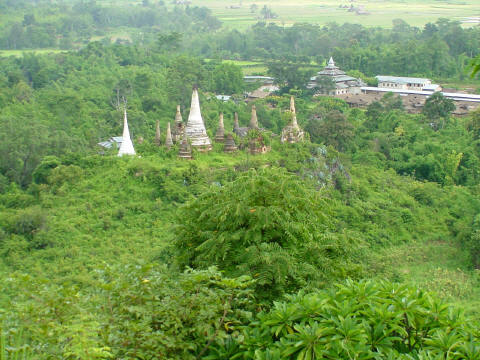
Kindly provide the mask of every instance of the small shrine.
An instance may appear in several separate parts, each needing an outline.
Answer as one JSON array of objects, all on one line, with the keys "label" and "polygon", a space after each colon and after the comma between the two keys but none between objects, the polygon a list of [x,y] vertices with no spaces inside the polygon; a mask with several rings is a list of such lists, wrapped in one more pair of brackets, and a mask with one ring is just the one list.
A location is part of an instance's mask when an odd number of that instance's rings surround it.
[{"label": "small shrine", "polygon": [[189,143],[188,142],[186,135],[185,134],[182,141],[181,141],[179,150],[178,157],[184,159],[192,159],[192,151]]},{"label": "small shrine", "polygon": [[225,143],[224,148],[224,152],[227,153],[233,153],[237,151],[238,149],[238,147],[236,145],[232,134],[228,134]]},{"label": "small shrine", "polygon": [[173,128],[171,132],[172,134],[172,139],[175,143],[179,143],[182,141],[184,132],[185,130],[185,126],[183,122],[180,105],[177,105],[175,119]]},{"label": "small shrine", "polygon": [[156,144],[154,145],[159,146],[161,145],[161,141],[160,124],[158,119],[156,122],[155,143]]},{"label": "small shrine", "polygon": [[165,146],[169,149],[173,146],[173,142],[172,138],[170,122],[168,122],[167,127],[166,135]]},{"label": "small shrine", "polygon": [[292,119],[290,123],[282,130],[281,139],[282,143],[288,142],[289,143],[295,143],[303,141],[305,136],[303,130],[299,126],[297,122],[295,104],[293,95],[290,100],[290,112]]},{"label": "small shrine", "polygon": [[224,117],[223,113],[220,113],[219,119],[219,123],[217,131],[215,137],[215,142],[221,143],[225,142],[225,136],[224,121]]}]

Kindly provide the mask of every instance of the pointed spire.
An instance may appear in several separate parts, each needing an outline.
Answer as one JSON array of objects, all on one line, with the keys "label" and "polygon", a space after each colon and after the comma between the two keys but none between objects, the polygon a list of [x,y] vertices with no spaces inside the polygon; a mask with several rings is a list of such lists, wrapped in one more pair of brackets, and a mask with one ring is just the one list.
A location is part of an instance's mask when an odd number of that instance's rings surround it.
[{"label": "pointed spire", "polygon": [[167,127],[166,135],[166,139],[165,144],[168,149],[170,149],[173,145],[172,137],[171,132],[170,122],[168,122]]},{"label": "pointed spire", "polygon": [[224,118],[224,117],[223,113],[220,113],[219,122],[218,128],[216,133],[215,140],[217,142],[224,142],[225,140]]},{"label": "pointed spire", "polygon": [[291,96],[290,101],[290,110],[292,113],[296,113],[295,104],[294,96]]},{"label": "pointed spire", "polygon": [[335,63],[333,59],[333,57],[330,57],[328,64],[329,67],[335,67]]},{"label": "pointed spire", "polygon": [[290,110],[292,114],[292,126],[296,128],[298,128],[298,125],[296,116],[295,101],[293,96],[291,96],[290,103]]},{"label": "pointed spire", "polygon": [[155,142],[156,146],[160,146],[161,141],[160,138],[160,127],[159,120],[156,121],[156,125]]},{"label": "pointed spire", "polygon": [[186,135],[191,142],[192,146],[200,148],[207,151],[211,149],[211,143],[210,139],[207,134],[201,112],[199,100],[198,91],[196,87],[194,87],[192,95],[191,107],[187,123],[185,130]]},{"label": "pointed spire", "polygon": [[123,130],[122,141],[118,154],[118,156],[129,155],[135,155],[135,151],[131,140],[130,135],[128,124],[127,114],[126,107],[124,109],[124,126]]},{"label": "pointed spire", "polygon": [[236,131],[240,128],[239,123],[238,113],[236,112],[235,111],[234,118],[234,129],[232,130]]},{"label": "pointed spire", "polygon": [[251,119],[250,121],[249,128],[252,129],[259,129],[257,116],[256,109],[255,103],[252,107]]},{"label": "pointed spire", "polygon": [[180,105],[177,105],[177,107],[175,119],[175,124],[179,124],[180,122],[180,125],[183,121],[181,113],[181,110]]}]

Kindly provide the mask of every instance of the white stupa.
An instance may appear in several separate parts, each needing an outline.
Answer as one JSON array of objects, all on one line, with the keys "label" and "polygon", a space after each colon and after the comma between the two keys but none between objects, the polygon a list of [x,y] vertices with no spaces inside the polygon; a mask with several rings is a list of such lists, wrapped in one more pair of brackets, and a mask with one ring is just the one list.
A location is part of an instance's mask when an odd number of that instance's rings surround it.
[{"label": "white stupa", "polygon": [[199,101],[198,91],[195,86],[192,94],[191,107],[187,123],[185,130],[186,135],[192,146],[204,151],[208,151],[212,149],[211,141],[207,134],[203,119],[201,113]]},{"label": "white stupa", "polygon": [[126,108],[124,110],[124,122],[123,137],[121,145],[118,154],[118,156],[129,155],[134,155],[136,154],[131,140],[130,135],[128,124]]}]

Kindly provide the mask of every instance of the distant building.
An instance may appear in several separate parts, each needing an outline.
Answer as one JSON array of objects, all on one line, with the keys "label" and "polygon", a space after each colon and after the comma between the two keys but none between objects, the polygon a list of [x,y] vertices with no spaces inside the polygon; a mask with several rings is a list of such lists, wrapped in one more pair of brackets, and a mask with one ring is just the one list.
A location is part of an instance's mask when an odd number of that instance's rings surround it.
[{"label": "distant building", "polygon": [[275,79],[273,77],[263,76],[258,76],[255,75],[251,76],[244,76],[244,81],[248,83],[252,83],[259,82],[263,84],[264,85],[269,85],[273,84]]},{"label": "distant building", "polygon": [[440,91],[442,90],[441,86],[436,84],[432,84],[431,80],[426,78],[403,77],[387,76],[375,76],[378,81],[378,87],[381,88],[393,89],[406,90],[414,90],[431,92]]},{"label": "distant building", "polygon": [[253,100],[265,98],[269,96],[274,92],[279,90],[278,86],[274,84],[275,79],[273,77],[263,76],[244,76],[244,81],[247,83],[257,83],[261,86],[255,90],[251,92],[246,94],[246,101],[251,101]]},{"label": "distant building", "polygon": [[[357,94],[361,92],[360,88],[366,85],[362,80],[346,75],[346,73],[338,68],[335,64],[333,58],[330,58],[327,66],[322,71],[318,72],[316,76],[312,77],[307,85],[307,89],[317,89],[317,94],[330,95]],[[332,83],[332,86],[326,86],[326,84],[322,84],[323,77],[326,80],[330,79]]]}]

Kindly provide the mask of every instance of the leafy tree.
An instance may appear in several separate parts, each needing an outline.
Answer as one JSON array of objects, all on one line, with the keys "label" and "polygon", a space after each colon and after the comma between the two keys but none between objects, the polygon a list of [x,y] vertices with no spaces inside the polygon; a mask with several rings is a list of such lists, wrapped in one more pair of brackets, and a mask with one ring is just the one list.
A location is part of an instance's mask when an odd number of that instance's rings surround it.
[{"label": "leafy tree", "polygon": [[225,63],[219,65],[213,70],[213,74],[214,86],[216,92],[222,94],[237,94],[241,93],[244,87],[243,75],[240,67],[236,65],[232,64]]},{"label": "leafy tree", "polygon": [[455,106],[453,100],[447,98],[440,92],[436,92],[427,99],[422,111],[426,115],[428,119],[435,122],[442,121],[442,129],[445,125],[445,120],[450,116],[451,112],[455,110]]},{"label": "leafy tree", "polygon": [[312,141],[319,142],[323,142],[327,145],[331,145],[341,152],[351,148],[351,141],[354,137],[353,126],[347,119],[344,114],[337,110],[333,110],[318,118],[316,117],[312,118],[306,128],[311,137]]},{"label": "leafy tree", "polygon": [[331,280],[353,270],[351,258],[355,245],[340,234],[334,234],[330,216],[331,207],[326,199],[322,199],[318,193],[305,187],[297,178],[280,170],[266,169],[258,171],[251,170],[233,182],[212,189],[180,209],[177,218],[175,246],[178,254],[178,261],[181,266],[191,266],[195,268],[205,268],[214,263],[231,276],[238,274],[248,274],[256,280],[257,295],[264,299],[273,299],[286,291],[292,291],[301,287],[323,286]]}]

